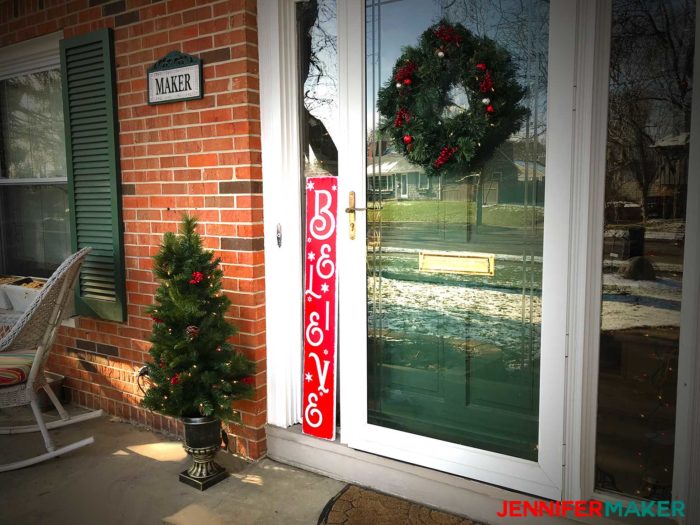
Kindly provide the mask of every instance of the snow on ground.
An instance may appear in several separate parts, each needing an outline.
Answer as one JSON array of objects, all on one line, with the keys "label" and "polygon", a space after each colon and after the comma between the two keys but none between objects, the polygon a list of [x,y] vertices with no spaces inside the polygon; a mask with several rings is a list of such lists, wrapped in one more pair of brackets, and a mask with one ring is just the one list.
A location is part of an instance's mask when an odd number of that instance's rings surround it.
[{"label": "snow on ground", "polygon": [[640,296],[681,301],[681,281],[667,278],[659,278],[654,281],[638,281],[627,279],[617,274],[612,273],[603,275],[603,281],[604,293],[609,294],[631,294]]},{"label": "snow on ground", "polygon": [[612,301],[604,301],[602,311],[603,316],[602,330],[608,331],[615,330],[619,330],[636,327],[645,327],[680,326],[680,311],[676,310]]},{"label": "snow on ground", "polygon": [[[394,332],[436,335],[462,340],[467,339],[491,342],[501,347],[516,350],[531,342],[540,345],[537,340],[541,318],[541,300],[540,296],[524,297],[519,293],[474,287],[457,286],[383,278],[375,296],[372,286],[379,285],[378,280],[369,279],[368,297],[380,297],[381,301],[374,300],[376,311],[370,310],[370,320],[380,320],[383,328]],[[681,282],[670,279],[658,279],[654,281],[632,281],[615,274],[605,274],[604,279],[604,298],[602,308],[602,329],[607,331],[641,327],[680,326]]]}]

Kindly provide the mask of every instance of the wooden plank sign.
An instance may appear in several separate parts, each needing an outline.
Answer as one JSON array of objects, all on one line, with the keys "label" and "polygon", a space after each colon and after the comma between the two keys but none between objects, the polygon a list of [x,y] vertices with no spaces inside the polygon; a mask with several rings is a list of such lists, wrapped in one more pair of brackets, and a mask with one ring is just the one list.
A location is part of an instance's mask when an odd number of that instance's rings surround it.
[{"label": "wooden plank sign", "polygon": [[330,440],[335,440],[336,418],[337,290],[336,259],[337,209],[337,177],[320,176],[306,178],[306,232],[305,255],[304,333],[303,412],[302,432],[306,434]]}]

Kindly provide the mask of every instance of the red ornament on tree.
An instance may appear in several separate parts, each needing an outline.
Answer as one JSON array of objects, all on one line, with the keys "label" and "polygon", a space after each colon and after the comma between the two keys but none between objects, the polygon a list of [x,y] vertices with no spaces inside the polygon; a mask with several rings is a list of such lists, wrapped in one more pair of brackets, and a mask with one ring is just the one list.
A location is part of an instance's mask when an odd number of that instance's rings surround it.
[{"label": "red ornament on tree", "polygon": [[198,271],[194,271],[193,273],[192,271],[191,279],[189,280],[189,284],[194,284],[194,285],[198,284],[204,280],[204,275],[203,273]]},{"label": "red ornament on tree", "polygon": [[152,315],[151,316],[151,317],[154,323],[159,324],[163,323],[163,320],[159,318]]},{"label": "red ornament on tree", "polygon": [[493,105],[489,104],[486,108],[486,112],[490,114],[494,113],[495,109],[494,109]]},{"label": "red ornament on tree", "polygon": [[412,142],[413,138],[410,135],[406,134],[408,135],[404,135],[403,140],[404,144],[408,145]]},{"label": "red ornament on tree", "polygon": [[412,84],[412,80],[409,78],[407,78],[403,80],[403,84],[408,86]]},{"label": "red ornament on tree", "polygon": [[479,70],[482,71],[486,71],[487,67],[485,63],[477,63],[475,67]]},{"label": "red ornament on tree", "polygon": [[188,337],[188,338],[193,339],[198,336],[199,332],[199,328],[196,326],[191,325],[187,327],[185,331]]},{"label": "red ornament on tree", "polygon": [[170,380],[171,385],[175,385],[179,384],[180,380],[179,379],[179,374],[175,374]]},{"label": "red ornament on tree", "polygon": [[255,381],[255,378],[252,376],[246,376],[241,379],[242,384],[243,383],[246,384],[253,385]]}]

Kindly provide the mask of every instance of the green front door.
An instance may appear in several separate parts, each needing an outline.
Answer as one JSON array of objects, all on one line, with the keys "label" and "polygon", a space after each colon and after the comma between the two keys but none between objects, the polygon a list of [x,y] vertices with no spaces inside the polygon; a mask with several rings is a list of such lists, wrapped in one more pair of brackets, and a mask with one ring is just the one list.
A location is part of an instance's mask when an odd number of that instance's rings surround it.
[{"label": "green front door", "polygon": [[[369,424],[534,461],[538,458],[540,339],[546,143],[547,71],[549,3],[543,0],[494,2],[427,2],[420,0],[368,0],[366,5],[367,173],[367,420]],[[391,125],[377,100],[384,89],[394,89],[396,66],[409,46],[416,47],[423,32],[441,21],[461,24],[475,35],[491,37],[511,58],[517,83],[525,92],[519,103],[528,110],[517,130],[499,144],[483,161],[435,170],[411,162],[410,149],[392,138]],[[458,87],[435,105],[443,110],[433,116],[438,125],[459,112],[484,110],[464,99]],[[424,113],[413,117],[425,119],[405,134],[433,130]],[[445,47],[436,47],[435,54],[451,52],[449,40]],[[408,86],[422,93],[430,92],[426,86]],[[497,100],[499,85],[488,95]],[[444,105],[453,108],[445,115]]]}]

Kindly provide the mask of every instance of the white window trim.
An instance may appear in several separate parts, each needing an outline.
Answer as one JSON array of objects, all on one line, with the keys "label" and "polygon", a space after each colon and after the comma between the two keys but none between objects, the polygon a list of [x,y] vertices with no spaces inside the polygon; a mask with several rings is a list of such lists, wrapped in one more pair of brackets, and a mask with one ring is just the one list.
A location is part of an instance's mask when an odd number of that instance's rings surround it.
[{"label": "white window trim", "polygon": [[[285,428],[301,421],[302,332],[303,304],[301,253],[302,240],[301,223],[301,189],[298,109],[297,48],[295,30],[295,2],[291,0],[258,0],[258,37],[262,150],[266,308],[267,388],[268,423]],[[278,230],[281,235],[281,246],[278,246]]]},{"label": "white window trim", "polygon": [[60,68],[60,60],[59,43],[63,36],[62,31],[35,38],[31,40],[8,46],[0,49],[0,80],[31,73]]},{"label": "white window trim", "polygon": [[565,464],[563,494],[569,499],[584,499],[592,496],[595,478],[595,428],[597,409],[599,326],[600,320],[602,279],[600,261],[603,248],[603,222],[607,127],[608,72],[610,37],[610,6],[607,0],[578,3],[578,37],[575,100],[575,144],[572,161],[574,176],[573,198],[577,206],[573,209],[571,244],[572,260],[569,307],[569,340],[567,362],[567,395],[565,429]]}]

